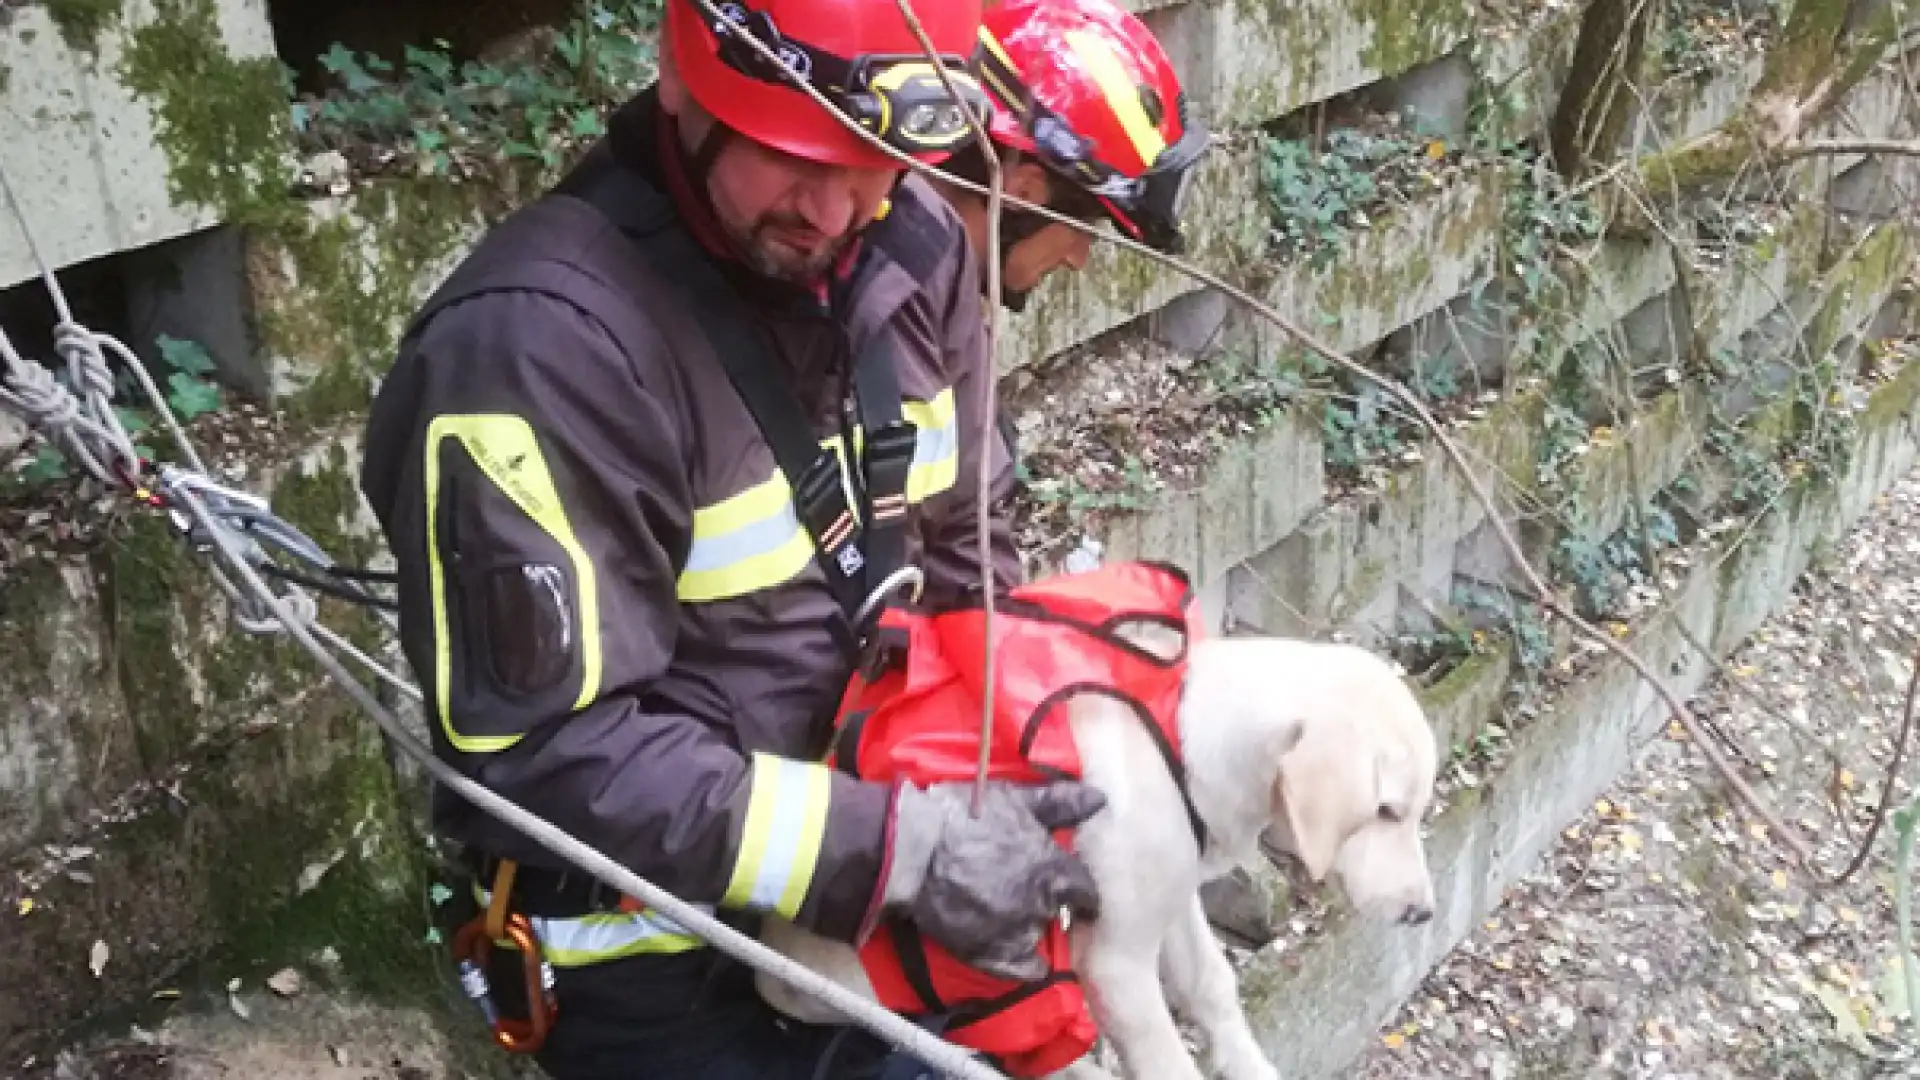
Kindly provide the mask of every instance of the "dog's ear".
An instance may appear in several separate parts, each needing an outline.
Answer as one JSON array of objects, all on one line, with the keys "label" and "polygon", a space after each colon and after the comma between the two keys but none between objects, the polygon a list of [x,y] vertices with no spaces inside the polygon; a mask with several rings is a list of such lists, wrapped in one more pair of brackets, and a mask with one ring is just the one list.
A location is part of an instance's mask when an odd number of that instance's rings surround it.
[{"label": "dog's ear", "polygon": [[1350,791],[1351,779],[1337,762],[1312,759],[1323,756],[1294,752],[1284,755],[1273,793],[1275,820],[1281,823],[1292,842],[1293,854],[1300,859],[1310,878],[1316,882],[1324,881],[1334,864],[1347,831],[1346,824],[1350,818],[1349,805],[1356,797],[1371,799],[1372,785],[1360,792]]},{"label": "dog's ear", "polygon": [[1306,723],[1297,717],[1287,717],[1277,724],[1269,735],[1269,750],[1270,759],[1281,763],[1299,746],[1305,733]]}]

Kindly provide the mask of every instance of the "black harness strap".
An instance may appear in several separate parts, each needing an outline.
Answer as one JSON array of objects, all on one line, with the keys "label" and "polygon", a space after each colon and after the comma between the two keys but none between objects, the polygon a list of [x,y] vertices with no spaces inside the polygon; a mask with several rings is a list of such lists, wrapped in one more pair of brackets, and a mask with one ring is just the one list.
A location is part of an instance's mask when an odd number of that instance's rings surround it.
[{"label": "black harness strap", "polygon": [[942,999],[934,985],[922,935],[911,923],[898,918],[887,920],[887,930],[900,962],[901,972],[909,987],[920,1000],[924,1015],[936,1018],[945,1032],[958,1031],[1004,1012],[1056,985],[1080,981],[1073,970],[1052,971],[1039,980],[1021,983],[1005,993],[992,998],[972,999],[950,1003]]},{"label": "black harness strap", "polygon": [[890,328],[878,327],[855,369],[856,389],[865,435],[863,457],[865,464],[864,488],[867,513],[868,589],[877,588],[887,576],[905,564],[908,487],[918,439],[917,429],[901,417],[901,397],[893,357],[895,339]]},{"label": "black harness strap", "polygon": [[[585,201],[622,230],[655,265],[663,280],[677,282],[729,379],[763,435],[792,491],[796,516],[813,541],[817,561],[844,615],[835,633],[850,656],[857,656],[869,627],[852,625],[870,590],[905,562],[906,493],[917,437],[913,426],[901,419],[897,341],[887,326],[878,327],[855,363],[855,380],[866,434],[860,467],[849,444],[847,470],[836,453],[821,448],[761,325],[677,217],[669,199],[628,168],[609,158],[582,165],[558,189]],[[858,475],[862,511],[848,501],[848,474]]]},{"label": "black harness strap", "polygon": [[954,1011],[940,996],[933,982],[930,967],[918,928],[903,919],[890,917],[887,921],[887,929],[899,960],[902,974],[909,986],[920,999],[925,1012],[945,1015]]}]

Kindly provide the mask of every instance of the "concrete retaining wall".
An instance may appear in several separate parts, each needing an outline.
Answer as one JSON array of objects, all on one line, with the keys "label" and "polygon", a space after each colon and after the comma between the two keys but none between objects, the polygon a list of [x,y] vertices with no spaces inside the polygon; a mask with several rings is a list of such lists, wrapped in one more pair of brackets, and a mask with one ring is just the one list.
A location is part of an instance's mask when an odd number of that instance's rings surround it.
[{"label": "concrete retaining wall", "polygon": [[[128,85],[121,74],[142,29],[156,25],[156,0],[130,0],[123,4],[14,5],[0,10],[0,146],[6,147],[5,168],[46,257],[56,269],[182,236],[219,222],[217,207],[180,198],[170,188],[170,160],[158,134],[153,102]],[[219,0],[206,5],[213,18],[196,29],[211,27],[233,58],[273,58],[275,54],[265,0]],[[0,213],[0,289],[33,278],[39,272],[18,222],[10,211]],[[158,64],[179,64],[178,78],[190,80],[196,75],[177,54],[152,56]],[[203,82],[201,90],[216,94],[229,88]]]},{"label": "concrete retaining wall", "polygon": [[[1565,824],[1579,815],[1628,764],[1637,745],[1664,729],[1671,715],[1624,663],[1609,657],[1559,693],[1541,719],[1517,733],[1503,770],[1446,808],[1428,827],[1428,855],[1436,873],[1437,917],[1420,930],[1380,929],[1337,918],[1325,935],[1302,948],[1262,952],[1243,972],[1243,994],[1265,1049],[1288,1077],[1331,1077],[1369,1042],[1436,963],[1498,903],[1506,885],[1532,869]],[[1837,535],[1863,514],[1874,497],[1912,468],[1920,456],[1920,427],[1913,415],[1920,398],[1920,371],[1910,371],[1879,392],[1853,468],[1838,487],[1803,493],[1761,524],[1725,563],[1703,558],[1677,591],[1674,610],[1636,627],[1629,643],[1684,698],[1692,696],[1714,672],[1706,658],[1686,644],[1680,625],[1724,657],[1783,603],[1821,538]],[[1495,706],[1511,674],[1504,663],[1494,662],[1465,671],[1462,685],[1444,686],[1444,695]],[[1441,729],[1458,740],[1459,718]],[[1500,714],[1489,707],[1478,720]]]},{"label": "concrete retaining wall", "polygon": [[[378,730],[291,643],[243,634],[200,562],[158,514],[123,522],[114,541],[93,551],[21,557],[0,571],[0,818],[0,852],[10,867],[0,948],[0,1074],[79,1018],[139,1008],[161,984],[192,990],[202,985],[194,966],[215,960],[207,986],[261,964],[308,964],[329,949],[367,988],[436,1000],[436,956],[420,928],[426,857],[419,844],[415,780],[396,778]],[[355,529],[356,496],[342,469],[358,440],[350,435],[284,449],[284,463],[245,482],[346,561],[369,557],[374,545]],[[360,645],[397,662],[370,621],[335,610],[326,619]],[[101,946],[109,958],[102,978],[88,966]]]}]

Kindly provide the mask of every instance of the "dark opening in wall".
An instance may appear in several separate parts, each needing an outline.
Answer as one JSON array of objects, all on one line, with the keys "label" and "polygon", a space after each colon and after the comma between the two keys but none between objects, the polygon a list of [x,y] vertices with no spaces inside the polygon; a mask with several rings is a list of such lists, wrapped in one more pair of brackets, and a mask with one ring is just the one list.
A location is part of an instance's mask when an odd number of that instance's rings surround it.
[{"label": "dark opening in wall", "polygon": [[407,45],[426,48],[444,40],[459,61],[477,59],[490,50],[506,47],[515,39],[539,28],[558,26],[583,12],[583,0],[311,0],[275,0],[269,9],[279,55],[296,73],[296,85],[304,92],[321,93],[331,85],[320,59],[337,43],[396,62],[403,59]]},{"label": "dark opening in wall", "polygon": [[[132,251],[118,253],[59,269],[56,278],[77,322],[92,331],[113,336],[134,351],[159,384],[175,369],[159,347],[162,336],[192,345],[213,367],[195,373],[257,398],[267,394],[267,376],[257,357],[248,305],[241,240],[237,229],[221,227]],[[55,346],[56,308],[42,280],[37,277],[0,292],[0,325],[21,355],[57,368],[61,365]],[[145,404],[125,395],[133,390],[128,383],[119,404]],[[121,365],[110,350],[107,359],[117,370]]]},{"label": "dark opening in wall", "polygon": [[[61,269],[56,277],[76,320],[90,329],[126,340],[131,333],[125,265],[119,257],[109,256]],[[54,330],[58,320],[54,303],[42,279],[37,277],[0,291],[0,327],[23,356],[48,362],[55,356]]]}]

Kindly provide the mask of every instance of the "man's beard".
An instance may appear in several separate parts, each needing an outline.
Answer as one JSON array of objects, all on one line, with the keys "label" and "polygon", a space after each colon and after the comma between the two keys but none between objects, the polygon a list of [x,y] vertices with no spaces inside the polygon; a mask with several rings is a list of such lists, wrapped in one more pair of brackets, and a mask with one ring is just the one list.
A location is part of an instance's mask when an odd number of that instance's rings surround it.
[{"label": "man's beard", "polygon": [[743,229],[723,222],[723,228],[744,262],[755,272],[765,277],[795,285],[809,285],[818,281],[834,267],[856,237],[856,232],[849,230],[809,253],[803,254],[796,249],[774,242],[766,234],[775,229],[808,227],[802,220],[764,217]]}]

